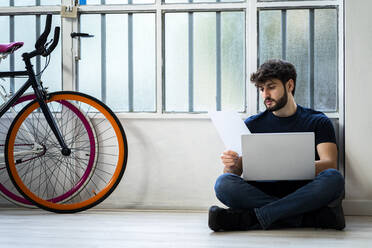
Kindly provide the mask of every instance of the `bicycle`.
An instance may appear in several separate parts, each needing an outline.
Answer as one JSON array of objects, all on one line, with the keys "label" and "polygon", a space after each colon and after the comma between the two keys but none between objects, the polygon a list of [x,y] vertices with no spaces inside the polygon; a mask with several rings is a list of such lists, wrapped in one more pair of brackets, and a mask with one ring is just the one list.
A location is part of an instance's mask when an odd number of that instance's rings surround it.
[{"label": "bicycle", "polygon": [[[26,201],[43,209],[59,213],[72,213],[85,210],[95,206],[107,198],[117,186],[123,176],[126,166],[128,154],[128,147],[125,132],[117,117],[104,103],[93,97],[82,93],[70,91],[61,91],[48,93],[41,82],[35,74],[31,61],[32,57],[41,56],[48,58],[58,44],[60,27],[56,27],[54,31],[54,38],[47,43],[48,36],[50,32],[52,15],[48,14],[44,31],[35,43],[35,50],[29,53],[23,53],[22,57],[26,67],[26,71],[0,72],[0,78],[5,77],[27,76],[28,79],[17,92],[8,99],[0,108],[0,117],[4,116],[17,105],[27,89],[32,87],[34,91],[31,101],[17,113],[10,125],[6,138],[4,149],[6,169],[13,184]],[[2,58],[13,52],[23,45],[19,42],[1,46]]]}]

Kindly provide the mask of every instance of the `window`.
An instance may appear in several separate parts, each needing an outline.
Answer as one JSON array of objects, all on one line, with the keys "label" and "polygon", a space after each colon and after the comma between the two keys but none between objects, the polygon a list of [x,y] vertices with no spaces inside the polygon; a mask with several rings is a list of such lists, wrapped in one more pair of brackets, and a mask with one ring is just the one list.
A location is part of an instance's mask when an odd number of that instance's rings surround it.
[{"label": "window", "polygon": [[155,83],[156,79],[155,74],[155,15],[152,13],[141,13],[137,14],[107,14],[81,15],[80,20],[80,28],[82,32],[88,33],[95,36],[92,38],[81,38],[81,53],[78,70],[78,79],[77,86],[78,90],[85,92],[103,100],[115,111],[138,112],[156,112],[155,97]]},{"label": "window", "polygon": [[165,112],[205,112],[209,110],[233,109],[244,113],[245,99],[245,66],[244,37],[245,33],[244,12],[204,12],[182,13],[169,13],[165,15]]},{"label": "window", "polygon": [[[151,112],[140,116],[162,117],[179,115],[186,117],[204,118],[207,110],[237,110],[245,116],[254,114],[264,109],[257,91],[249,81],[249,75],[256,70],[258,65],[270,58],[282,58],[294,63],[298,72],[297,86],[295,97],[299,104],[325,112],[332,120],[337,131],[340,155],[339,163],[343,165],[343,136],[344,110],[343,95],[343,0],[313,1],[291,0],[242,0],[79,0],[86,4],[79,7],[79,18],[75,20],[59,19],[59,4],[70,4],[71,0],[10,0],[0,2],[1,43],[18,39],[26,41],[25,47],[15,55],[31,49],[38,33],[42,28],[43,18],[26,6],[37,6],[44,13],[50,11],[54,13],[54,23],[63,24],[64,51],[73,51],[63,53],[63,71],[61,71],[61,52],[55,52],[50,66],[42,77],[51,90],[61,89],[59,82],[63,74],[65,88],[74,88],[100,98],[116,112]],[[19,58],[11,57],[0,65],[1,70],[22,69]],[[70,32],[80,32],[91,33],[95,38],[71,39]],[[35,60],[35,69],[39,72],[43,67],[43,60]],[[10,80],[8,87],[17,88],[17,80]],[[10,14],[8,6],[13,6]],[[187,113],[200,113],[193,116]]]},{"label": "window", "polygon": [[[245,112],[246,101],[245,88],[246,62],[245,43],[246,27],[245,23],[246,13],[241,9],[243,5],[226,8],[217,3],[214,7],[219,11],[213,11],[213,7],[202,12],[192,10],[188,3],[184,5],[168,5],[164,3],[160,5],[142,5],[117,7],[116,4],[126,4],[126,1],[105,1],[106,5],[100,5],[92,11],[91,6],[80,6],[82,13],[79,19],[79,31],[96,35],[91,39],[80,39],[80,58],[77,73],[77,88],[81,91],[91,94],[101,99],[118,112],[198,113],[210,110],[232,109]],[[87,0],[87,5],[94,5],[100,2]]]},{"label": "window", "polygon": [[[295,98],[297,103],[303,106],[326,112],[336,112],[338,109],[338,41],[337,8],[321,9],[311,8],[313,9],[303,9],[261,10],[259,13],[259,58],[260,64],[271,58],[281,58],[292,62],[296,67],[298,76],[296,86]],[[260,99],[260,110],[264,109],[261,97]]]},{"label": "window", "polygon": [[[71,31],[90,33],[95,37],[77,39],[72,43],[74,52],[64,59],[64,67],[70,63],[76,63],[70,67],[75,75],[73,79],[77,89],[100,98],[117,112],[153,112],[158,114],[181,113],[204,113],[209,110],[223,110],[232,109],[249,115],[265,109],[257,93],[253,91],[249,81],[249,76],[261,63],[270,58],[282,58],[295,63],[298,73],[296,100],[299,104],[329,113],[337,118],[343,110],[342,73],[342,45],[340,23],[342,19],[342,1],[232,1],[218,1],[144,0],[86,0],[85,5],[81,5],[79,17],[76,21],[65,22],[65,27],[70,26]],[[1,37],[2,42],[21,40],[27,41],[25,47],[18,54],[31,49],[36,38],[41,29],[44,16],[27,14],[27,6],[39,6],[45,13],[48,8],[55,12],[60,0],[10,0],[1,2],[4,7],[9,6],[21,10],[22,15],[4,15],[8,9],[1,10],[0,22],[4,33]],[[43,76],[44,81],[52,81],[51,90],[59,89],[58,81],[61,77],[61,53],[54,53],[52,63]],[[22,69],[22,61],[13,57],[0,65],[2,70],[6,69],[15,70]],[[44,62],[39,59],[35,61],[36,72],[41,71]],[[10,87],[16,89],[17,79],[9,82]],[[58,15],[54,15],[54,23],[62,24]],[[64,37],[68,42],[69,32],[64,32]],[[65,71],[63,75],[67,75],[72,71]],[[63,0],[64,4],[71,2]]]}]

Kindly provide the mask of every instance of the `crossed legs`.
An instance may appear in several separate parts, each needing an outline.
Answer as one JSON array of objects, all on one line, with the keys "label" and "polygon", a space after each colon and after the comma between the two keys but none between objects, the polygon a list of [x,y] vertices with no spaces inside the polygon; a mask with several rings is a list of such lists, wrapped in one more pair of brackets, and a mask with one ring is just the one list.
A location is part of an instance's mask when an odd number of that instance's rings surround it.
[{"label": "crossed legs", "polygon": [[233,209],[253,209],[262,229],[267,229],[275,225],[276,222],[281,221],[292,227],[297,227],[301,226],[302,218],[303,214],[320,208],[328,204],[341,196],[344,190],[344,178],[336,169],[327,169],[318,174],[314,180],[309,182],[303,186],[283,197],[279,197],[266,193],[258,187],[245,181],[239,176],[229,173],[225,173],[218,178],[215,185],[215,191],[218,199],[227,206]]}]

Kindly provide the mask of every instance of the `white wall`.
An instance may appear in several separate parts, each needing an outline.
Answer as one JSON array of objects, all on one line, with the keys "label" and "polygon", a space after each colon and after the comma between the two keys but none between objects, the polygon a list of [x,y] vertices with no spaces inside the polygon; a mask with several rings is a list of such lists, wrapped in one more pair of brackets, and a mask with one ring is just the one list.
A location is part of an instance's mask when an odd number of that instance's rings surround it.
[{"label": "white wall", "polygon": [[[97,207],[104,208],[133,208],[156,209],[206,209],[212,204],[218,203],[215,197],[213,188],[215,180],[222,171],[223,166],[220,161],[219,156],[224,147],[214,127],[209,119],[124,119],[122,122],[127,136],[129,152],[127,168],[122,180],[118,187],[108,199]],[[0,197],[0,206],[13,206]]]},{"label": "white wall", "polygon": [[119,187],[102,205],[103,207],[181,209],[205,209],[216,202],[213,189],[215,180],[223,168],[219,160],[219,155],[223,149],[223,145],[219,138],[217,133],[209,119],[170,119],[166,120],[154,119],[128,119],[123,121],[127,134],[129,150],[129,156],[127,170]]},{"label": "white wall", "polygon": [[372,86],[372,21],[371,17],[372,1],[368,0],[345,0],[345,78],[346,82],[345,89],[345,143],[346,191],[345,209],[348,213],[355,214],[372,214],[372,147],[371,143],[372,139],[372,104],[371,100]]}]

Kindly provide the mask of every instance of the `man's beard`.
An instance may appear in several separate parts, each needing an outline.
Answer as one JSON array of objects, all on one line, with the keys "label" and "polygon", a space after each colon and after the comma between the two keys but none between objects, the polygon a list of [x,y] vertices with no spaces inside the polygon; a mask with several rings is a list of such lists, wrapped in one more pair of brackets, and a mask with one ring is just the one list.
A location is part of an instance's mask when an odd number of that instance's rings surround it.
[{"label": "man's beard", "polygon": [[280,98],[277,100],[275,100],[270,98],[266,98],[264,102],[266,102],[266,100],[270,100],[276,103],[273,107],[267,107],[266,103],[265,105],[266,109],[271,112],[277,111],[284,107],[287,103],[288,99],[287,91],[285,89],[284,91],[284,95]]}]

